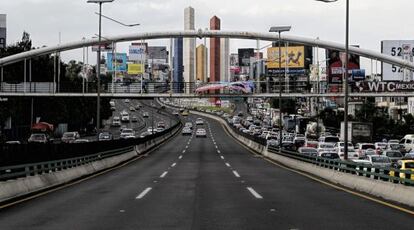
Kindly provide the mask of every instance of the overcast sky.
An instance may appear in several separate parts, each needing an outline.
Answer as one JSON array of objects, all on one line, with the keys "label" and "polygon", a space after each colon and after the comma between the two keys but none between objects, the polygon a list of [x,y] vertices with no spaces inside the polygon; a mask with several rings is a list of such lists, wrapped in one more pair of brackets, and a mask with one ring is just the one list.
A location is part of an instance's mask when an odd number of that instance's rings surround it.
[{"label": "overcast sky", "polygon": [[[293,25],[290,34],[316,38],[344,43],[345,0],[329,4],[312,0],[166,0],[116,0],[112,3],[105,4],[103,8],[103,14],[128,24],[141,23],[139,27],[131,28],[123,27],[110,21],[103,19],[103,36],[125,34],[136,32],[174,30],[183,29],[183,20],[184,8],[191,5],[195,10],[196,28],[204,28],[208,27],[209,18],[215,15],[222,19],[222,30],[238,30],[260,32],[265,32],[273,25]],[[61,39],[62,43],[79,40],[83,37],[92,37],[97,31],[98,17],[93,13],[99,9],[96,4],[87,4],[85,0],[1,0],[0,13],[7,13],[8,43],[13,43],[19,40],[24,30],[31,34],[34,46],[49,46],[56,45],[59,41],[59,32],[61,32]],[[414,8],[414,0],[350,0],[350,44],[358,44],[363,48],[380,51],[380,41],[387,39],[414,39],[414,21],[411,16]],[[255,47],[255,42],[233,41],[231,47],[233,52],[240,47]],[[65,53],[65,59],[81,59],[81,50]],[[150,45],[169,44],[163,41],[150,42]],[[127,43],[120,46],[126,50]]]}]

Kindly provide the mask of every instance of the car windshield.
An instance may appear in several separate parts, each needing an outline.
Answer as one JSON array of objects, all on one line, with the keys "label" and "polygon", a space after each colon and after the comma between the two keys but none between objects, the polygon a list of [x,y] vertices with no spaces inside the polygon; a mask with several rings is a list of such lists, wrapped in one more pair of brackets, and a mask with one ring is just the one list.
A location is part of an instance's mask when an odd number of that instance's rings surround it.
[{"label": "car windshield", "polygon": [[121,132],[124,134],[132,134],[133,132],[133,130],[129,129],[125,129]]},{"label": "car windshield", "polygon": [[333,142],[334,143],[339,142],[339,138],[337,137],[325,137],[325,142]]},{"label": "car windshield", "polygon": [[405,168],[410,169],[414,169],[414,162],[406,162],[405,164]]},{"label": "car windshield", "polygon": [[375,149],[375,146],[371,144],[368,145],[367,143],[366,145],[362,145],[361,148],[362,149],[364,150],[369,149]]},{"label": "car windshield", "polygon": [[394,151],[387,151],[386,154],[386,156],[391,157],[402,157],[402,154],[400,152]]},{"label": "car windshield", "polygon": [[62,137],[67,138],[71,138],[75,136],[75,133],[66,133],[62,135],[64,136]]},{"label": "car windshield", "polygon": [[333,148],[333,144],[323,143],[325,144],[321,144],[320,147],[321,148]]},{"label": "car windshield", "polygon": [[372,157],[372,162],[379,163],[389,163],[390,161],[388,157],[384,157],[376,156],[377,157]]},{"label": "car windshield", "polygon": [[37,140],[41,140],[45,139],[45,135],[43,134],[32,134],[32,139]]},{"label": "car windshield", "polygon": [[317,150],[308,148],[305,148],[301,150],[304,154],[305,152],[308,153],[317,153]]}]

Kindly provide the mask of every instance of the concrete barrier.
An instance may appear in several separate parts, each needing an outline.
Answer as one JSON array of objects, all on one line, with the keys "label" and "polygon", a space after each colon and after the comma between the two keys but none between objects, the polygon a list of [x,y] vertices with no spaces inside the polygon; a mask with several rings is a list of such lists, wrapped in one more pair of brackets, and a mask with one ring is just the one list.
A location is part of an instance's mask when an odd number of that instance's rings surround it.
[{"label": "concrete barrier", "polygon": [[274,153],[268,151],[266,147],[240,135],[234,132],[224,119],[217,116],[192,110],[191,113],[213,119],[222,124],[227,131],[232,136],[242,144],[260,154],[266,157],[290,168],[307,173],[347,188],[365,193],[377,197],[394,202],[400,203],[414,208],[414,187],[391,183],[387,181],[376,180],[364,177],[333,170],[297,160]]},{"label": "concrete barrier", "polygon": [[46,190],[75,180],[86,176],[91,175],[120,164],[140,155],[145,153],[169,139],[175,135],[180,129],[180,125],[171,132],[165,135],[136,146],[135,147],[134,151],[92,162],[81,166],[70,168],[55,172],[47,173],[6,181],[0,182],[0,204],[8,201],[14,199],[34,193]]}]

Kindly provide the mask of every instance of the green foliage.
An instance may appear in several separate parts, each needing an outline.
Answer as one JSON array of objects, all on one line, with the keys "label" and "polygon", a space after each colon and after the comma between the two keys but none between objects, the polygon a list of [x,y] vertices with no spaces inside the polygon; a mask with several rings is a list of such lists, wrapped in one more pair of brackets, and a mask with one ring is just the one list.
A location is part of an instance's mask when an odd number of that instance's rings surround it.
[{"label": "green foliage", "polygon": [[[92,119],[96,125],[96,98],[82,98],[38,97],[34,99],[34,118],[40,117],[42,121],[48,122],[56,125],[60,123],[68,123],[70,130],[78,130],[86,126]],[[75,61],[71,61],[67,64],[62,62],[58,63],[58,58],[51,55],[44,55],[31,59],[32,79],[33,82],[53,82],[53,76],[55,64],[60,66],[60,77],[61,81],[65,86],[60,91],[76,89],[81,89],[82,79],[79,75],[83,64]],[[9,98],[8,102],[0,102],[0,131],[7,117],[12,117],[13,127],[19,127],[23,126],[28,128],[30,126],[31,102],[31,98],[22,98]],[[14,44],[8,46],[0,52],[0,57],[5,57],[27,51],[33,49],[29,33],[23,32],[22,40]],[[16,83],[23,82],[24,70],[24,62],[20,62],[4,67],[4,81],[10,83]],[[109,99],[101,99],[101,115],[102,119],[108,118],[112,113],[109,107]],[[29,72],[29,61],[26,61],[26,68]],[[89,84],[97,84],[93,82]]]}]

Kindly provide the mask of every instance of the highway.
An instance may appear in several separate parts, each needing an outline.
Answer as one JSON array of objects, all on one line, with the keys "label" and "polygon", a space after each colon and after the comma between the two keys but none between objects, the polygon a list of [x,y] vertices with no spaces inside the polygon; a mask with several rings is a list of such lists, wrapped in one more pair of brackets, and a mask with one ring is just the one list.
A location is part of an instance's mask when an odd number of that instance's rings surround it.
[{"label": "highway", "polygon": [[[191,229],[411,229],[414,224],[413,216],[398,210],[334,188],[271,163],[248,151],[226,133],[220,124],[210,119],[204,119],[208,138],[200,138],[178,135],[146,157],[137,160],[121,168],[31,200],[0,210],[0,229]],[[186,120],[195,120],[195,116],[189,116]]]}]

